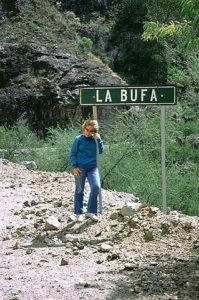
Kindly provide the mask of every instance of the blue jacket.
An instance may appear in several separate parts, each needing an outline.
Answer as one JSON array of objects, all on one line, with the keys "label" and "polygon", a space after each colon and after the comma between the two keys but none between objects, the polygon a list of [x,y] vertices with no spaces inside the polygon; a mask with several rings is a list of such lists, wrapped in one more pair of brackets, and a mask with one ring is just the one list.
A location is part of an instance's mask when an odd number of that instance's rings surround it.
[{"label": "blue jacket", "polygon": [[[87,138],[86,136],[82,134],[83,135],[76,136],[70,150],[70,162],[72,167],[74,168],[79,167],[77,168],[89,169],[97,167],[97,148],[95,140],[93,136]],[[99,154],[101,154],[102,153],[104,149],[103,142],[101,139],[97,139]]]}]

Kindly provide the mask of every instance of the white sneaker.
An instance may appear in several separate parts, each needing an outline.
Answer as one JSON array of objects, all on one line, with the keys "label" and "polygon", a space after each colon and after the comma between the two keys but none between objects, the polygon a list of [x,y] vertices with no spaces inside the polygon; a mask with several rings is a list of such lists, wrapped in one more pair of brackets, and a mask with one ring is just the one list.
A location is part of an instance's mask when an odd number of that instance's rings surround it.
[{"label": "white sneaker", "polygon": [[83,222],[84,218],[82,214],[78,215],[76,215],[76,218],[77,222]]},{"label": "white sneaker", "polygon": [[92,213],[87,213],[87,217],[88,217],[93,220],[93,221],[98,222],[98,218],[96,214]]}]

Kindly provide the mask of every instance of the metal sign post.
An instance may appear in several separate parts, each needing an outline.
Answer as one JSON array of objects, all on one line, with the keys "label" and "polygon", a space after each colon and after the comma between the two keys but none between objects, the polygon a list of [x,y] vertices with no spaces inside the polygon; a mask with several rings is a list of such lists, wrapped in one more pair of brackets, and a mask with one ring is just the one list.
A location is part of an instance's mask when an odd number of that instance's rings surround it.
[{"label": "metal sign post", "polygon": [[165,156],[165,107],[162,107],[161,105],[161,123],[160,121],[161,127],[161,157],[162,175],[162,193],[163,211],[166,215],[167,213],[167,208],[166,191],[166,173]]},{"label": "metal sign post", "polygon": [[161,106],[161,118],[160,122],[161,132],[161,156],[162,178],[162,193],[163,211],[166,215],[167,211],[166,188],[166,179],[165,150],[165,105],[176,105],[176,86],[131,86],[107,87],[103,86],[99,87],[93,87],[79,86],[80,101],[80,105],[93,106],[93,118],[97,119],[97,106],[101,105],[105,106],[110,105],[123,105],[121,106],[130,105],[152,105]]},{"label": "metal sign post", "polygon": [[[102,199],[101,184],[101,179],[100,182],[100,186],[98,198],[98,209],[99,213],[102,213]],[[95,140],[96,144],[97,151],[96,152],[96,157],[97,165],[99,173],[99,178],[100,176],[100,170],[99,155],[99,150],[97,140]],[[93,119],[96,120],[97,120],[97,106],[92,106],[93,114]]]},{"label": "metal sign post", "polygon": [[93,119],[96,120],[97,120],[97,106],[94,106],[92,107],[93,111]]}]

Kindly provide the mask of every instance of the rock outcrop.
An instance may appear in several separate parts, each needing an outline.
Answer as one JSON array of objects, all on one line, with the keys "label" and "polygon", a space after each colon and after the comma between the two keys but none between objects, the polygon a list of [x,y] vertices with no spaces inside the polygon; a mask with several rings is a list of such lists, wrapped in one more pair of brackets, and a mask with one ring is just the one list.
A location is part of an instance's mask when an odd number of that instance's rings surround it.
[{"label": "rock outcrop", "polygon": [[74,55],[62,52],[49,50],[41,45],[31,44],[14,44],[2,43],[0,46],[0,126],[6,124],[11,124],[21,117],[27,119],[32,128],[43,133],[45,129],[51,126],[57,126],[64,127],[71,118],[78,118],[92,110],[79,108],[79,85],[119,85],[124,84],[120,78],[93,56],[89,59],[84,60]]}]

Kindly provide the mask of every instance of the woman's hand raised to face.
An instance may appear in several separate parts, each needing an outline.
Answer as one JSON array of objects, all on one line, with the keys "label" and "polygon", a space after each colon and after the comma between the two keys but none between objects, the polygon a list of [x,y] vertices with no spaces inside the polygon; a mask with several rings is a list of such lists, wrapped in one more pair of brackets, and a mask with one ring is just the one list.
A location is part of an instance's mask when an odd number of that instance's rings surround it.
[{"label": "woman's hand raised to face", "polygon": [[94,132],[94,138],[96,139],[100,139],[100,135],[97,131],[95,134]]}]

